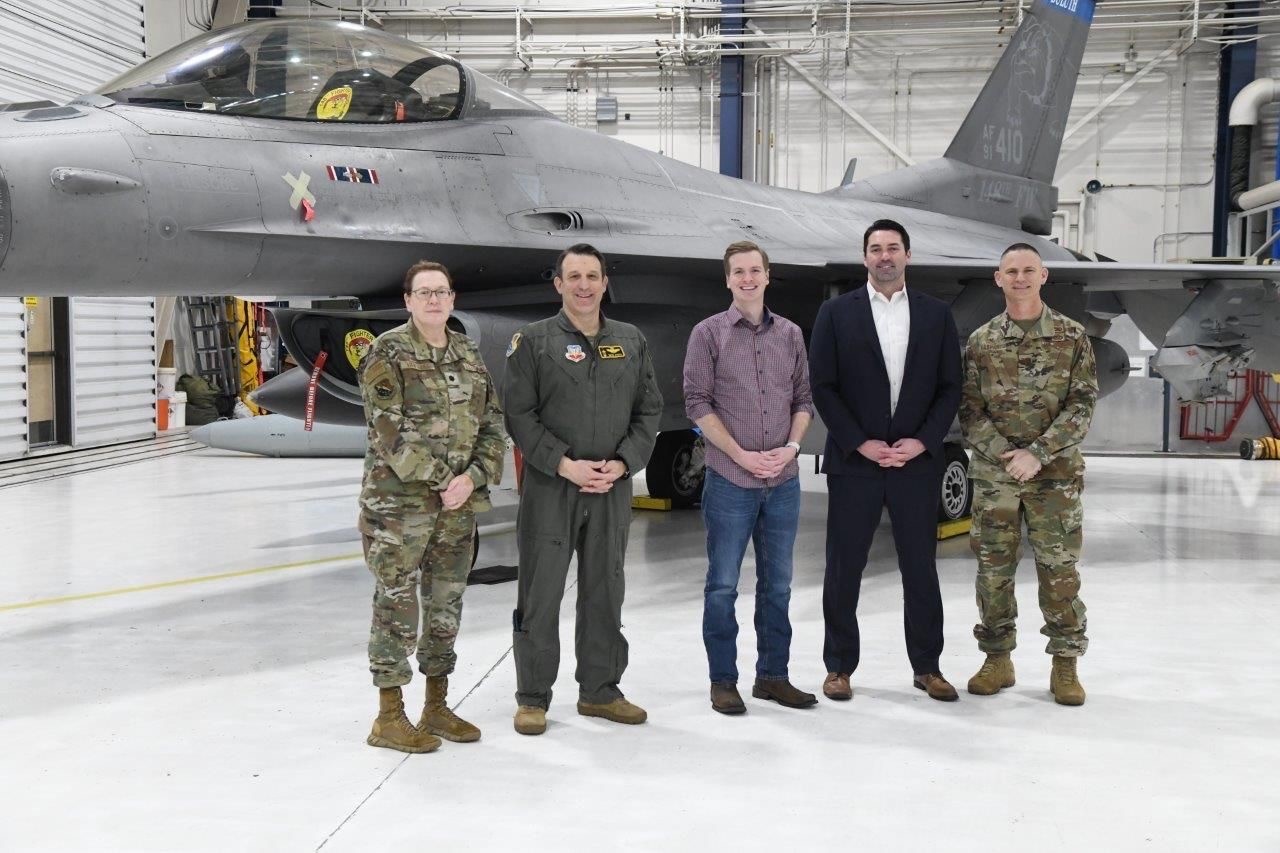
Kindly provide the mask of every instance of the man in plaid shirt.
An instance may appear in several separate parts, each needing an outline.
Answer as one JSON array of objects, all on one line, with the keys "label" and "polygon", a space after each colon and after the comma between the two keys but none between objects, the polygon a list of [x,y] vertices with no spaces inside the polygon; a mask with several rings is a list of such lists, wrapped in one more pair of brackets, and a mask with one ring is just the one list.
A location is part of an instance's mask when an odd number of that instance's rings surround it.
[{"label": "man in plaid shirt", "polygon": [[788,611],[792,573],[792,553],[798,525],[801,495],[796,457],[813,412],[803,334],[797,325],[769,311],[763,302],[769,281],[768,256],[757,244],[745,241],[729,245],[724,256],[727,286],[733,296],[730,308],[699,323],[693,331],[688,344],[683,376],[686,412],[707,440],[706,475],[702,501],[709,561],[704,600],[703,634],[709,662],[712,709],[724,714],[742,714],[746,709],[737,689],[735,602],[742,561],[749,539],[754,543],[757,575],[755,613],[758,655],[752,696],[796,708],[813,707],[817,698],[792,686],[788,674],[791,628]]}]

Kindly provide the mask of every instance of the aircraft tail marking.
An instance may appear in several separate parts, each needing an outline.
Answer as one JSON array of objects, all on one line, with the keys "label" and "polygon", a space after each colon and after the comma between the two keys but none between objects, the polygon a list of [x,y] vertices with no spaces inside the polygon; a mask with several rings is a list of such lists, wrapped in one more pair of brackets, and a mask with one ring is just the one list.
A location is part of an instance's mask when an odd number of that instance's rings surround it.
[{"label": "aircraft tail marking", "polygon": [[1094,0],[1035,0],[946,152],[945,158],[993,171],[1052,184],[1065,127],[1094,10]]}]

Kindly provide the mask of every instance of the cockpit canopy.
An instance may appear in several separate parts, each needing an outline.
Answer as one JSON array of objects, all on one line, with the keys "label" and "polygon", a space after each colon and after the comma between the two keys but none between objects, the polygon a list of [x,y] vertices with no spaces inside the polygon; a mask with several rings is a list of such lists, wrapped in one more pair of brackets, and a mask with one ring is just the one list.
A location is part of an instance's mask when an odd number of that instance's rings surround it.
[{"label": "cockpit canopy", "polygon": [[96,92],[122,104],[177,110],[210,112],[240,116],[324,122],[363,123],[427,122],[472,117],[549,114],[518,94],[442,54],[436,53],[407,40],[348,22],[276,19],[217,30],[163,53],[101,87]]}]

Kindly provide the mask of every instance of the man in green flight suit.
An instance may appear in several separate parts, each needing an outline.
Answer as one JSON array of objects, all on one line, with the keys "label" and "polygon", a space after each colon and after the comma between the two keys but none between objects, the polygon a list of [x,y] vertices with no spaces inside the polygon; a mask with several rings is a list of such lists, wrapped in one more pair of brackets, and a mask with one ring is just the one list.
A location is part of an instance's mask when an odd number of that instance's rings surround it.
[{"label": "man in green flight suit", "polygon": [[559,665],[559,611],[571,558],[577,552],[576,676],[579,686],[578,713],[628,724],[644,723],[647,712],[625,699],[618,685],[628,660],[628,645],[622,633],[621,610],[624,593],[623,563],[631,514],[631,475],[646,465],[655,441],[662,404],[645,337],[636,327],[604,318],[600,307],[608,283],[604,255],[588,244],[575,244],[560,255],[553,282],[563,301],[558,315],[526,326],[514,335],[507,352],[503,389],[507,428],[526,461],[518,517],[519,577],[513,629],[517,682],[515,728],[520,734],[542,735]]},{"label": "man in green flight suit", "polygon": [[1077,660],[1087,649],[1085,606],[1079,596],[1080,578],[1076,567],[1082,543],[1082,493],[1084,465],[1080,447],[1090,424],[1098,396],[1094,351],[1082,326],[1043,304],[1039,291],[1049,275],[1035,247],[1017,242],[1004,251],[994,279],[1005,295],[1006,311],[976,330],[968,339],[959,419],[967,443],[973,452],[970,469],[974,492],[971,545],[978,559],[977,598],[980,620],[973,630],[986,660],[967,685],[971,694],[992,695],[1016,681],[1010,655],[1016,644],[1014,578],[1020,555],[1023,521],[1035,556],[1047,652],[1053,656],[1050,690],[1060,705],[1083,705],[1086,694],[1077,677]]},{"label": "man in green flight suit", "polygon": [[[496,390],[474,341],[446,327],[455,296],[447,268],[424,260],[410,267],[403,281],[404,298],[410,321],[377,337],[360,364],[360,383],[369,430],[360,503],[359,523],[367,564],[376,581],[368,653],[374,685],[379,688],[380,710],[367,743],[414,754],[439,748],[441,737],[462,743],[480,739],[480,730],[447,707],[447,682],[456,660],[454,648],[472,556],[477,512],[490,508],[487,487],[500,481],[506,444]],[[426,703],[417,727],[405,716],[401,688],[412,679],[407,655],[416,647],[419,669],[426,677]],[[419,638],[419,594],[426,622]]]}]

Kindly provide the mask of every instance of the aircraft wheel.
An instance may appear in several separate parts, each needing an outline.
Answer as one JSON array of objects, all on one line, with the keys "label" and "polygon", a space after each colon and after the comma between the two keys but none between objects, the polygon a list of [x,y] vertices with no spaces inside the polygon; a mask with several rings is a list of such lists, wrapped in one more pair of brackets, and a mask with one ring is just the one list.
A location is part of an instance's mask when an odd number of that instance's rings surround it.
[{"label": "aircraft wheel", "polygon": [[649,494],[653,497],[671,499],[674,507],[691,507],[700,500],[705,475],[704,448],[704,439],[692,430],[675,430],[659,433],[653,452],[645,470]]},{"label": "aircraft wheel", "polygon": [[968,456],[959,444],[949,443],[944,446],[946,462],[942,482],[938,517],[940,522],[957,520],[970,515],[973,497],[973,485],[968,474]]}]

